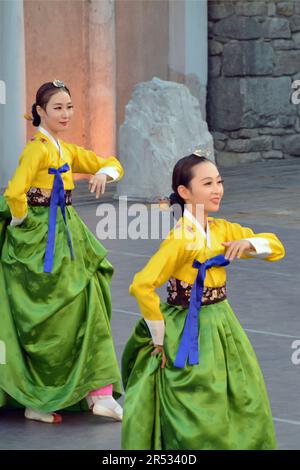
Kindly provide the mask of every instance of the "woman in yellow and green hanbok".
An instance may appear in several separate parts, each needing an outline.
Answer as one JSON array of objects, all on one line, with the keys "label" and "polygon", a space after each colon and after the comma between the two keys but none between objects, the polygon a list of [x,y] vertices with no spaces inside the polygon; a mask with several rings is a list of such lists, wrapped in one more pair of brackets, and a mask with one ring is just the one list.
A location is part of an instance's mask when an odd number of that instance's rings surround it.
[{"label": "woman in yellow and green hanbok", "polygon": [[82,221],[72,206],[73,172],[91,174],[90,190],[98,196],[104,192],[106,181],[118,181],[123,175],[122,166],[115,157],[104,159],[93,152],[60,140],[57,135],[67,127],[73,115],[73,107],[70,92],[63,82],[56,80],[43,84],[38,90],[31,118],[38,131],[22,152],[17,169],[0,201],[0,342],[5,345],[5,360],[0,365],[0,406],[16,404],[24,406],[26,418],[49,423],[59,423],[62,417],[54,411],[85,402],[96,415],[108,416],[117,420],[122,420],[122,409],[115,399],[121,395],[120,376],[110,326],[111,307],[110,284],[113,268],[106,258],[106,251]]},{"label": "woman in yellow and green hanbok", "polygon": [[[184,214],[144,268],[136,274],[130,287],[130,293],[136,297],[143,317],[137,323],[124,351],[122,361],[122,372],[125,391],[124,415],[122,429],[122,449],[134,449],[195,450],[218,449],[276,449],[276,441],[271,411],[263,377],[253,349],[244,331],[234,314],[226,297],[226,267],[233,259],[259,257],[269,261],[276,261],[284,256],[284,247],[273,233],[256,234],[249,228],[221,219],[209,217],[209,213],[218,211],[223,194],[222,179],[216,166],[204,157],[194,154],[180,159],[174,167],[171,203],[177,203]],[[168,281],[168,297],[166,302],[161,302],[155,290]]]}]

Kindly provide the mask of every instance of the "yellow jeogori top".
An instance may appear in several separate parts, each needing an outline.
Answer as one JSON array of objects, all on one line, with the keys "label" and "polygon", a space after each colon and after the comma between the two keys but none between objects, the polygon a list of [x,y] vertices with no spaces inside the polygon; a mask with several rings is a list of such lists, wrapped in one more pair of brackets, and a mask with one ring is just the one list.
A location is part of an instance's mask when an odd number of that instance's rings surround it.
[{"label": "yellow jeogori top", "polygon": [[27,143],[19,159],[19,164],[12,178],[9,182],[6,190],[4,194],[13,216],[17,218],[23,218],[27,212],[27,199],[26,194],[31,187],[36,187],[44,189],[52,189],[54,179],[54,175],[48,173],[49,167],[58,168],[68,162],[71,170],[61,175],[63,180],[65,189],[70,190],[74,188],[72,173],[78,173],[95,174],[101,169],[107,167],[113,167],[119,172],[118,181],[124,174],[122,166],[116,157],[105,158],[97,156],[94,152],[85,149],[79,146],[59,140],[59,144],[61,148],[61,155],[51,138],[41,132],[37,132],[32,140]]},{"label": "yellow jeogori top", "polygon": [[[225,254],[225,247],[220,243],[231,241],[245,239],[249,240],[253,247],[253,252],[248,252],[243,258],[259,257],[268,261],[276,261],[284,257],[285,253],[284,247],[278,238],[273,233],[264,233],[256,234],[249,228],[221,219],[209,218],[207,226],[207,233],[203,230],[198,221],[194,219],[190,212],[185,211],[184,215],[170,232],[167,238],[163,241],[158,250],[142,270],[135,275],[129,291],[137,300],[142,314],[148,325],[155,343],[162,344],[164,332],[163,327],[163,316],[160,309],[160,299],[155,290],[164,284],[172,277],[176,278],[190,284],[194,283],[198,269],[191,267],[195,259],[203,262],[210,258],[220,254]],[[206,271],[205,286],[210,287],[220,287],[226,283],[226,272],[225,267],[212,267]]]}]

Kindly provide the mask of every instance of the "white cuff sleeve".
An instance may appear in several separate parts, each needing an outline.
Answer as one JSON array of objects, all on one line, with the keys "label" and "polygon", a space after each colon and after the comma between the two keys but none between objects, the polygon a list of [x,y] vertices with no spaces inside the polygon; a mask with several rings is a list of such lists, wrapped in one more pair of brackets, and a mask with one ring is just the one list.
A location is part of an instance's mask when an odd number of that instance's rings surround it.
[{"label": "white cuff sleeve", "polygon": [[96,175],[101,174],[105,174],[109,176],[114,180],[111,181],[107,181],[107,183],[113,182],[119,178],[119,174],[118,170],[114,167],[113,166],[109,166],[107,167],[101,168],[96,174]]},{"label": "white cuff sleeve", "polygon": [[249,241],[253,246],[255,248],[256,252],[247,252],[247,256],[251,256],[264,258],[269,256],[272,252],[269,241],[268,240],[264,238],[257,237],[255,238],[249,238],[243,239]]},{"label": "white cuff sleeve", "polygon": [[26,219],[27,215],[27,213],[25,216],[21,218],[17,218],[13,216],[12,217],[12,221],[11,219],[10,225],[14,226],[18,226],[18,225],[22,224],[22,222]]},{"label": "white cuff sleeve", "polygon": [[149,320],[145,319],[147,325],[150,331],[154,344],[162,346],[164,341],[165,329],[165,324],[163,320]]}]

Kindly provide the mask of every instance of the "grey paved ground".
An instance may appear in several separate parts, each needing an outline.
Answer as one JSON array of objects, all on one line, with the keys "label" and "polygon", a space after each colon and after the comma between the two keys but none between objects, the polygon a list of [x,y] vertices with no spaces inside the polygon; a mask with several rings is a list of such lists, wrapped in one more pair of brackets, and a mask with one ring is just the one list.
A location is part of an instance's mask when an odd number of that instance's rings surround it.
[{"label": "grey paved ground", "polygon": [[[274,264],[256,260],[247,261],[241,260],[231,264],[228,270],[229,299],[239,319],[246,331],[254,347],[262,368],[270,398],[280,449],[300,449],[300,410],[299,401],[300,379],[300,365],[294,365],[291,360],[293,340],[300,340],[300,300],[299,247],[300,225],[300,159],[244,165],[235,170],[227,169],[221,170],[225,180],[225,195],[220,216],[252,227],[255,231],[274,231],[281,239],[286,247],[286,258]],[[57,426],[25,421],[21,412],[2,412],[0,414],[0,449],[120,449],[120,424],[112,423],[85,413],[65,413],[63,423]],[[159,240],[104,240],[104,245],[109,249],[109,258],[116,268],[112,285],[113,309],[112,327],[119,359],[127,338],[138,317],[136,301],[128,295],[128,286],[135,272],[141,268],[159,244]],[[92,201],[80,184],[75,197],[77,210],[93,232],[99,219],[96,214],[98,203]],[[104,201],[111,200],[109,192]]]}]

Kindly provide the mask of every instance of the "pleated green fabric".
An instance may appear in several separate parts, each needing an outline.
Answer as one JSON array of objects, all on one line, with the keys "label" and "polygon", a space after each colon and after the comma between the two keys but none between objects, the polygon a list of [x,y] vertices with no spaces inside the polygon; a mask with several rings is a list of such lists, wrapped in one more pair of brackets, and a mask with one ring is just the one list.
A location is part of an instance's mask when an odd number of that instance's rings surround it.
[{"label": "pleated green fabric", "polygon": [[78,403],[92,390],[113,383],[114,397],[121,396],[121,379],[110,328],[111,308],[110,283],[114,267],[105,259],[106,251],[82,221],[72,206],[66,207],[68,225],[72,238],[75,256],[75,260],[71,259],[66,230],[60,210],[58,210],[54,264],[52,273],[43,273],[43,266],[48,228],[48,219],[49,207],[30,207],[28,216],[19,227],[10,226],[10,212],[4,197],[0,198],[0,340],[5,346],[5,364],[0,364],[0,406],[16,401],[23,406],[35,408],[45,412],[49,412],[69,407]]},{"label": "pleated green fabric", "polygon": [[199,341],[200,360],[198,365],[191,366],[186,365],[184,369],[175,368],[173,364],[178,348],[188,310],[179,306],[172,306],[164,302],[160,306],[166,322],[166,333],[164,346],[167,362],[165,369],[161,369],[161,356],[151,356],[153,348],[150,343],[150,334],[144,319],[139,319],[125,348],[122,360],[122,372],[125,391],[124,417],[122,429],[122,449],[127,450],[262,450],[276,449],[276,441],[271,411],[263,377],[253,349],[245,333],[233,312],[227,300],[215,304],[202,306],[201,313]]}]

